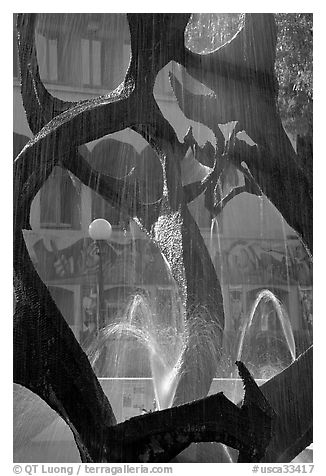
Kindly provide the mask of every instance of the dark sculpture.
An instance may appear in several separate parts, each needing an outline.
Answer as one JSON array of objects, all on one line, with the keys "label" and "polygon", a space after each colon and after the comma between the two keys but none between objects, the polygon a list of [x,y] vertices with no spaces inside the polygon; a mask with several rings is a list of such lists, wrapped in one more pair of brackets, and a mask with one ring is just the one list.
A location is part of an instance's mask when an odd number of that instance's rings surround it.
[{"label": "dark sculpture", "polygon": [[[247,14],[244,27],[229,43],[205,57],[192,53],[184,47],[184,31],[191,14],[128,14],[132,56],[124,82],[110,94],[90,100],[70,103],[53,98],[45,88],[39,76],[34,39],[36,14],[21,14],[17,23],[22,95],[28,122],[34,136],[14,161],[14,258],[16,307],[14,321],[14,381],[30,389],[46,401],[70,425],[83,462],[134,461],[161,462],[170,460],[192,442],[219,441],[239,449],[239,461],[289,461],[311,442],[312,414],[312,352],[311,348],[283,372],[261,387],[269,404],[242,364],[237,363],[246,388],[244,403],[240,409],[220,394],[205,398],[216,370],[224,323],[222,294],[217,276],[200,232],[186,205],[205,190],[206,204],[213,215],[221,206],[216,189],[224,168],[230,161],[245,174],[246,184],[242,191],[266,195],[299,234],[308,248],[312,250],[312,197],[311,182],[300,165],[284,131],[276,107],[277,84],[274,75],[276,33],[273,14]],[[32,265],[21,231],[28,228],[31,202],[56,165],[68,169],[87,185],[131,217],[135,217],[160,249],[169,262],[188,315],[195,309],[215,337],[216,349],[214,359],[200,350],[195,360],[186,349],[183,372],[177,390],[173,408],[135,418],[117,426],[112,409],[85,355]],[[180,164],[188,148],[187,141],[180,144],[173,129],[163,116],[154,98],[153,89],[157,73],[171,60],[178,62],[194,77],[214,91],[214,96],[192,96],[171,76],[175,92],[185,115],[211,127],[218,140],[214,171],[205,181],[182,187]],[[94,171],[78,150],[79,146],[129,126],[144,137],[159,155],[165,179],[164,193],[156,203],[145,204],[140,200],[139,185],[132,173],[125,179],[118,179]],[[239,121],[231,141],[226,145],[217,125],[232,120]],[[257,145],[252,148],[236,138],[236,131],[245,130]],[[205,376],[201,373],[198,361],[206,366]],[[297,391],[303,381],[305,392]]]}]

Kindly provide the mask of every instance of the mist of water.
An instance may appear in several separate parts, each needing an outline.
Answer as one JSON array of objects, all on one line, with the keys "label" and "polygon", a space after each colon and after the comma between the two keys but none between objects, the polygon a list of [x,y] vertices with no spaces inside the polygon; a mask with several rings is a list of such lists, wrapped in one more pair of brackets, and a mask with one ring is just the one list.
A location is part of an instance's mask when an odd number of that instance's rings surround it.
[{"label": "mist of water", "polygon": [[[129,338],[134,338],[147,349],[153,381],[154,391],[156,402],[158,409],[169,408],[172,404],[177,385],[180,378],[180,370],[182,363],[182,359],[187,340],[187,335],[186,328],[182,326],[179,328],[169,325],[164,327],[161,317],[152,312],[150,302],[147,298],[141,295],[135,295],[131,299],[126,308],[120,321],[107,326],[101,330],[100,334],[89,354],[92,365],[95,365],[100,356],[101,352],[109,339],[113,338],[118,341],[118,346],[115,346],[115,351],[114,360],[117,369],[124,365],[126,358],[126,350],[123,342]],[[177,308],[172,311],[177,313]]]},{"label": "mist of water", "polygon": [[263,319],[263,313],[259,314],[257,311],[258,307],[261,302],[266,302],[270,301],[273,305],[276,311],[277,316],[280,323],[290,356],[291,356],[291,361],[294,361],[296,357],[296,347],[291,324],[289,317],[284,307],[272,291],[265,289],[259,292],[253,304],[247,321],[241,332],[237,355],[237,360],[241,360],[243,352],[244,343],[246,335],[248,335],[252,329],[252,327],[255,316],[259,319]]}]

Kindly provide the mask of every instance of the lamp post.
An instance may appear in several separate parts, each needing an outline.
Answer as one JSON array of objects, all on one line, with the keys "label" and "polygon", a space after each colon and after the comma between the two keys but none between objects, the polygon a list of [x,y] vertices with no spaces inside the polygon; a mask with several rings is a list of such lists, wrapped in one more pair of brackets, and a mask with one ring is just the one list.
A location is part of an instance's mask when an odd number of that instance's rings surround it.
[{"label": "lamp post", "polygon": [[99,218],[94,220],[89,226],[89,234],[96,244],[97,249],[97,253],[99,257],[99,262],[97,276],[97,312],[96,316],[97,322],[97,335],[100,329],[105,325],[104,293],[103,272],[102,264],[103,250],[103,245],[105,241],[109,239],[112,233],[112,229],[111,225],[107,220]]}]

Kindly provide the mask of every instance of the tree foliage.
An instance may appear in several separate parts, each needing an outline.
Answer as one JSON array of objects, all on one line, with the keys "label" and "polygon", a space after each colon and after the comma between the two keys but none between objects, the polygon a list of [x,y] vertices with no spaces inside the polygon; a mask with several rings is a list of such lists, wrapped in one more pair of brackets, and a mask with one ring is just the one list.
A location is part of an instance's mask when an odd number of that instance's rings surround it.
[{"label": "tree foliage", "polygon": [[312,66],[313,62],[312,57],[313,25],[312,14],[306,13],[291,13],[287,14],[281,13],[276,15],[276,20],[278,28],[278,36],[276,62],[275,66],[279,84],[279,89],[278,102],[281,116],[284,122],[285,127],[291,132],[301,135],[310,134],[312,131],[312,105],[313,97],[312,74]]}]

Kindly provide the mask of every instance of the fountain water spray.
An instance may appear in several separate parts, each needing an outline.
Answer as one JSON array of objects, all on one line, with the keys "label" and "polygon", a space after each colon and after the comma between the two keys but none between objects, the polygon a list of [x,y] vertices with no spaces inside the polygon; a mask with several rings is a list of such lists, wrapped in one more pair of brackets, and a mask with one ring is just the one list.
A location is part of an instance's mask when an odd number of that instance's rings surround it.
[{"label": "fountain water spray", "polygon": [[294,361],[296,357],[296,349],[295,342],[291,325],[289,317],[284,307],[279,300],[274,294],[273,292],[267,289],[263,289],[265,290],[260,291],[257,296],[249,314],[247,323],[246,323],[241,332],[237,356],[237,360],[241,360],[241,358],[243,351],[244,340],[246,333],[250,331],[253,321],[255,315],[258,307],[261,302],[266,302],[270,301],[274,306],[278,318],[286,341],[289,352],[291,356],[291,361]]},{"label": "fountain water spray", "polygon": [[[119,322],[107,326],[101,330],[98,340],[94,343],[88,354],[93,367],[98,360],[109,338],[115,337],[119,343],[115,355],[115,365],[117,369],[121,364],[121,356],[124,360],[122,344],[124,338],[129,337],[135,338],[139,342],[148,350],[149,359],[153,382],[155,397],[157,405],[160,410],[171,406],[180,376],[183,355],[187,341],[187,335],[186,328],[183,324],[180,327],[164,326],[162,322],[162,316],[157,315],[151,311],[150,302],[145,296],[138,294],[131,298]],[[180,319],[180,323],[184,323],[184,319]]]}]

